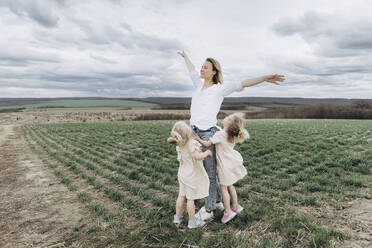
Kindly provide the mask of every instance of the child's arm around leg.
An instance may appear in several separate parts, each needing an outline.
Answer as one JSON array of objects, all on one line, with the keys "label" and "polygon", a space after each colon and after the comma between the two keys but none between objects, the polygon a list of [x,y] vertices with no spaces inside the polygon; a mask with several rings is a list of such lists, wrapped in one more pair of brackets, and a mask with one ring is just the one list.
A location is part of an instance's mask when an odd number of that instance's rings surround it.
[{"label": "child's arm around leg", "polygon": [[196,151],[192,154],[193,158],[197,160],[204,160],[206,157],[211,156],[213,155],[211,151],[209,150],[208,150],[204,152]]},{"label": "child's arm around leg", "polygon": [[197,136],[196,139],[197,141],[205,147],[208,147],[212,145],[213,144],[212,141],[208,140],[209,141],[205,141],[199,138],[201,137]]}]

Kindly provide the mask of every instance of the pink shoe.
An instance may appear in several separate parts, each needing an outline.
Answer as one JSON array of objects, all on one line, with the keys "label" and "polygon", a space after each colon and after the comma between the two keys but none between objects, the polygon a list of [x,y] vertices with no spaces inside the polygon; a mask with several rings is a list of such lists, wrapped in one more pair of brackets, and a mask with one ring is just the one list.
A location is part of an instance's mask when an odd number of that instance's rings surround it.
[{"label": "pink shoe", "polygon": [[231,210],[228,212],[224,212],[224,215],[221,220],[222,223],[226,223],[232,219],[236,216],[236,213]]},{"label": "pink shoe", "polygon": [[232,206],[231,210],[237,214],[244,210],[245,209],[241,206],[239,204],[237,208],[233,208]]}]

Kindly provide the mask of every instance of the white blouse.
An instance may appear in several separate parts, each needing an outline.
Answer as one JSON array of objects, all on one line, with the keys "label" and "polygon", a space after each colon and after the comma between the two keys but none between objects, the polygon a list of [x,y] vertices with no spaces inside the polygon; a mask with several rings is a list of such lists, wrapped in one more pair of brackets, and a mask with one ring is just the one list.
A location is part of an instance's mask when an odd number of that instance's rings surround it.
[{"label": "white blouse", "polygon": [[190,73],[190,76],[196,89],[192,97],[190,113],[191,113],[190,125],[194,125],[202,130],[206,130],[216,125],[217,121],[217,115],[219,111],[225,96],[227,96],[234,92],[239,92],[243,90],[243,87],[241,83],[233,83],[215,84],[207,89],[202,89],[204,83],[197,72],[194,71]]}]

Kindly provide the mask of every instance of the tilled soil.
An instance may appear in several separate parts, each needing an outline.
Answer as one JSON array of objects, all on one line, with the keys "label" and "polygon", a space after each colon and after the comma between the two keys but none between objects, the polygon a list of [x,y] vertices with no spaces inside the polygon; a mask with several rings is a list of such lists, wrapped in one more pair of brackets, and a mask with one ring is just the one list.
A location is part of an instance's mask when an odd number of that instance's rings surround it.
[{"label": "tilled soil", "polygon": [[87,211],[79,202],[76,195],[72,193],[63,185],[56,178],[31,151],[24,140],[20,126],[6,126],[0,141],[0,247],[63,247],[63,237],[72,231],[73,226],[76,225],[88,215]]},{"label": "tilled soil", "polygon": [[348,206],[345,210],[344,216],[350,220],[347,221],[351,224],[343,231],[348,233],[351,237],[351,239],[345,241],[342,247],[347,248],[368,248],[372,247],[372,199],[358,199],[351,202],[349,202]]},{"label": "tilled soil", "polygon": [[[64,247],[64,240],[72,232],[74,226],[79,225],[86,219],[90,217],[88,211],[79,201],[76,195],[67,189],[29,148],[24,139],[20,126],[13,125],[1,126],[4,130],[0,135],[0,247]],[[340,229],[352,237],[343,243],[331,247],[356,248],[363,248],[372,247],[372,202],[371,197],[365,197],[345,204],[345,208],[338,215],[342,217]]]}]

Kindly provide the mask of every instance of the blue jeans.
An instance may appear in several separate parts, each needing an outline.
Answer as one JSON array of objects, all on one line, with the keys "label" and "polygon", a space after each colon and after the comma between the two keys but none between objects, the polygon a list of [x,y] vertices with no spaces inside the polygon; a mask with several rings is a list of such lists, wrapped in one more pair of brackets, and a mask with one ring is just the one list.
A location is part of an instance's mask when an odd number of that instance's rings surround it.
[{"label": "blue jeans", "polygon": [[[217,170],[216,165],[217,165],[216,160],[216,149],[214,144],[207,148],[203,146],[201,151],[206,151],[207,149],[212,150],[213,156],[209,156],[203,160],[203,164],[206,171],[208,175],[210,183],[209,188],[209,195],[206,199],[205,208],[212,210],[216,210],[216,202],[221,202],[221,193],[216,173]],[[207,141],[214,135],[218,128],[214,127],[207,130],[201,130],[193,125],[191,126],[194,135],[198,135],[201,139]]]}]

